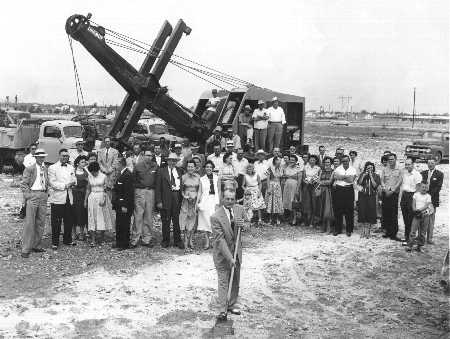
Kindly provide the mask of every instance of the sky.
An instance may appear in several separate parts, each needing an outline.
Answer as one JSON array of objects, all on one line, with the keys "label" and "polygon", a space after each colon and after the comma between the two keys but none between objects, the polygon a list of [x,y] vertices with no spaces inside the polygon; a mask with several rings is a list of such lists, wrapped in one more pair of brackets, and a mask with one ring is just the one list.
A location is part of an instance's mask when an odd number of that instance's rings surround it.
[{"label": "sky", "polygon": [[[20,102],[61,103],[73,104],[77,102],[72,62],[67,36],[64,29],[65,22],[70,15],[92,13],[92,20],[103,26],[141,40],[153,42],[165,18],[174,25],[180,17],[192,28],[192,33],[182,38],[175,53],[273,90],[306,97],[306,110],[323,108],[342,109],[340,96],[351,96],[350,105],[353,111],[412,111],[413,87],[417,91],[416,111],[437,114],[448,112],[449,98],[449,6],[447,0],[338,0],[224,1],[114,1],[86,0],[70,1],[30,1],[16,0],[2,3],[0,83],[0,102],[8,95],[12,98],[17,94]],[[74,50],[86,104],[120,104],[125,92],[115,81],[78,42],[74,42]],[[169,64],[161,80],[161,84],[168,86],[171,96],[187,106],[194,105],[202,92],[213,86]],[[145,56],[114,48],[138,70]]]}]

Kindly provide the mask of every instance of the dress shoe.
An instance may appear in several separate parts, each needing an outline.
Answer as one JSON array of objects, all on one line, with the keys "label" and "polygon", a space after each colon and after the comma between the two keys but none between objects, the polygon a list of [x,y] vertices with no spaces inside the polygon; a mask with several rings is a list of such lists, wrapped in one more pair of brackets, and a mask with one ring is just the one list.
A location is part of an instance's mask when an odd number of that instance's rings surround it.
[{"label": "dress shoe", "polygon": [[335,232],[334,231],[333,236],[336,236],[342,233],[339,232]]},{"label": "dress shoe", "polygon": [[176,247],[178,247],[180,249],[185,249],[184,243],[181,241],[180,241],[176,243]]},{"label": "dress shoe", "polygon": [[239,309],[235,308],[232,308],[228,309],[228,313],[229,312],[232,314],[237,315],[241,315],[241,311]]},{"label": "dress shoe", "polygon": [[434,245],[434,242],[430,240],[426,242],[428,243],[426,244]]},{"label": "dress shoe", "polygon": [[30,253],[21,253],[21,257],[26,258],[28,258],[30,255]]},{"label": "dress shoe", "polygon": [[417,246],[415,249],[415,251],[420,252],[422,252],[421,246]]},{"label": "dress shoe", "polygon": [[41,253],[45,252],[45,249],[41,248],[33,248],[32,251],[37,253]]},{"label": "dress shoe", "polygon": [[407,241],[403,241],[401,245],[404,246],[408,246],[408,242]]},{"label": "dress shoe", "polygon": [[386,234],[385,234],[381,237],[384,238],[389,238],[390,236]]},{"label": "dress shoe", "polygon": [[400,242],[402,241],[400,238],[396,237],[392,237],[389,239]]},{"label": "dress shoe", "polygon": [[221,312],[216,318],[218,321],[223,322],[227,321],[227,313],[225,312]]},{"label": "dress shoe", "polygon": [[161,243],[161,247],[166,248],[168,248],[170,244],[169,243],[169,242],[164,241],[162,242]]},{"label": "dress shoe", "polygon": [[351,232],[347,232],[346,235],[349,237],[351,237]]}]

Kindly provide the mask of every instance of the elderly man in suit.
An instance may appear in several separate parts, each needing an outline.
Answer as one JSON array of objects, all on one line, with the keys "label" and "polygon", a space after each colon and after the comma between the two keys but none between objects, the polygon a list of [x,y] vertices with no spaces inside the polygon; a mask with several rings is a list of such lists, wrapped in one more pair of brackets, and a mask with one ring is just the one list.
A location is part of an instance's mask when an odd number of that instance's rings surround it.
[{"label": "elderly man in suit", "polygon": [[432,240],[433,236],[436,210],[439,205],[439,194],[442,187],[444,176],[443,172],[436,169],[436,160],[431,158],[428,162],[428,170],[422,171],[421,173],[423,181],[427,183],[428,187],[428,192],[431,196],[432,203],[435,210],[435,213],[430,215],[430,220],[427,231],[427,243],[433,244]]},{"label": "elderly man in suit", "polygon": [[124,250],[129,248],[131,215],[132,216],[134,208],[134,190],[133,177],[131,172],[126,165],[126,159],[122,157],[118,160],[117,164],[118,176],[113,189],[114,193],[113,207],[116,212],[116,242],[115,247],[119,250]]},{"label": "elderly man in suit", "polygon": [[[237,305],[238,294],[239,292],[240,268],[242,261],[242,245],[240,240],[237,244],[238,229],[243,226],[244,220],[244,208],[236,203],[236,193],[232,190],[225,190],[223,197],[223,204],[211,217],[211,224],[213,236],[213,259],[218,277],[218,290],[219,302],[222,312],[217,316],[218,320],[226,320],[228,311],[233,314],[240,315],[240,311]],[[229,303],[227,303],[227,295],[231,272],[233,265],[235,268],[234,275]],[[238,246],[237,257],[234,261],[234,252],[237,245]]]},{"label": "elderly man in suit", "polygon": [[111,147],[111,137],[104,137],[104,148],[101,148],[98,153],[98,162],[100,166],[100,170],[107,176],[106,181],[107,194],[111,200],[111,191],[114,185],[114,174],[116,162],[118,158],[119,154],[115,148]]},{"label": "elderly man in suit", "polygon": [[43,149],[37,149],[34,153],[35,163],[25,168],[20,186],[22,190],[26,204],[26,214],[23,232],[21,256],[25,258],[29,257],[31,251],[36,252],[42,252],[46,251],[40,245],[45,225],[48,194],[47,195],[48,181],[48,174],[46,166],[44,164],[44,160],[47,155]]},{"label": "elderly man in suit", "polygon": [[184,244],[181,238],[181,234],[179,222],[179,216],[182,198],[181,195],[181,184],[182,170],[178,167],[176,165],[178,158],[175,153],[170,153],[167,159],[167,166],[159,169],[157,173],[156,180],[155,199],[157,208],[160,210],[162,222],[162,241],[161,246],[165,248],[169,247],[170,241],[170,224],[173,223],[173,235],[174,245],[181,249],[184,249]]},{"label": "elderly man in suit", "polygon": [[50,191],[49,200],[51,207],[52,248],[55,251],[58,247],[62,220],[64,224],[63,244],[68,245],[77,245],[72,240],[73,214],[74,214],[72,188],[76,183],[76,179],[73,166],[69,162],[69,153],[67,149],[61,149],[59,152],[59,161],[49,167],[48,171]]}]

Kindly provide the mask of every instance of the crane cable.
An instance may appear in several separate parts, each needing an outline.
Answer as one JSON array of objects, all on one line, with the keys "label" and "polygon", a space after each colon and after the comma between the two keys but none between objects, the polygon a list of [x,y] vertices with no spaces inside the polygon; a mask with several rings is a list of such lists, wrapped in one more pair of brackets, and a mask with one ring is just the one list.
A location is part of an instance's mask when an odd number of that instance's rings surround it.
[{"label": "crane cable", "polygon": [[80,104],[80,98],[81,96],[81,101],[84,113],[86,114],[85,108],[85,104],[83,91],[81,85],[80,79],[77,67],[74,53],[73,48],[72,38],[68,35],[67,34],[71,52],[73,65],[74,74],[76,91],[77,98],[77,102],[78,106],[82,106]]}]

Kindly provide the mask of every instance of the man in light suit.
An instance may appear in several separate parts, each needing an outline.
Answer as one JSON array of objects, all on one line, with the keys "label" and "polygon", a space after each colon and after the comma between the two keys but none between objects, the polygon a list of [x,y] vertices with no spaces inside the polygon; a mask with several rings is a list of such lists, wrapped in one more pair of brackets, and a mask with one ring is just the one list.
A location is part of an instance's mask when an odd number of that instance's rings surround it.
[{"label": "man in light suit", "polygon": [[36,252],[42,252],[46,251],[40,245],[45,225],[48,194],[47,195],[48,179],[48,174],[46,166],[44,164],[44,160],[47,155],[43,149],[36,149],[34,155],[36,162],[30,166],[25,168],[20,186],[23,193],[26,205],[26,214],[23,232],[21,256],[25,258],[29,257],[31,251]]},{"label": "man in light suit", "polygon": [[72,188],[76,183],[76,179],[73,166],[69,162],[69,153],[67,149],[61,149],[59,152],[59,161],[49,167],[48,171],[50,191],[49,200],[51,207],[52,248],[53,250],[57,250],[59,244],[59,240],[61,229],[61,223],[64,222],[63,244],[68,245],[77,245],[72,240],[73,214],[74,214]]},{"label": "man in light suit", "polygon": [[119,153],[115,148],[111,147],[111,137],[104,137],[104,146],[106,147],[100,149],[98,153],[98,161],[101,171],[107,176],[106,180],[106,184],[107,194],[111,200],[112,195],[111,191],[114,186],[114,175],[116,162],[118,158]]},{"label": "man in light suit", "polygon": [[433,240],[432,242],[434,228],[436,211],[439,206],[439,194],[443,184],[444,174],[436,168],[436,160],[431,158],[428,162],[428,169],[421,172],[423,182],[426,182],[428,186],[428,192],[431,196],[432,203],[435,211],[434,213],[430,215],[430,222],[428,226],[427,233],[427,243],[433,244]]},{"label": "man in light suit", "polygon": [[[222,321],[227,319],[227,311],[236,315],[240,315],[240,311],[237,304],[239,290],[240,272],[240,268],[242,261],[242,246],[241,241],[237,242],[238,229],[243,226],[244,220],[244,208],[236,203],[236,191],[226,190],[223,196],[223,204],[211,217],[211,224],[213,236],[213,259],[218,276],[218,288],[219,304],[222,310],[217,318]],[[235,267],[233,282],[229,304],[227,304],[227,296],[232,266]],[[237,257],[234,261],[234,253],[236,245],[238,248]]]}]

